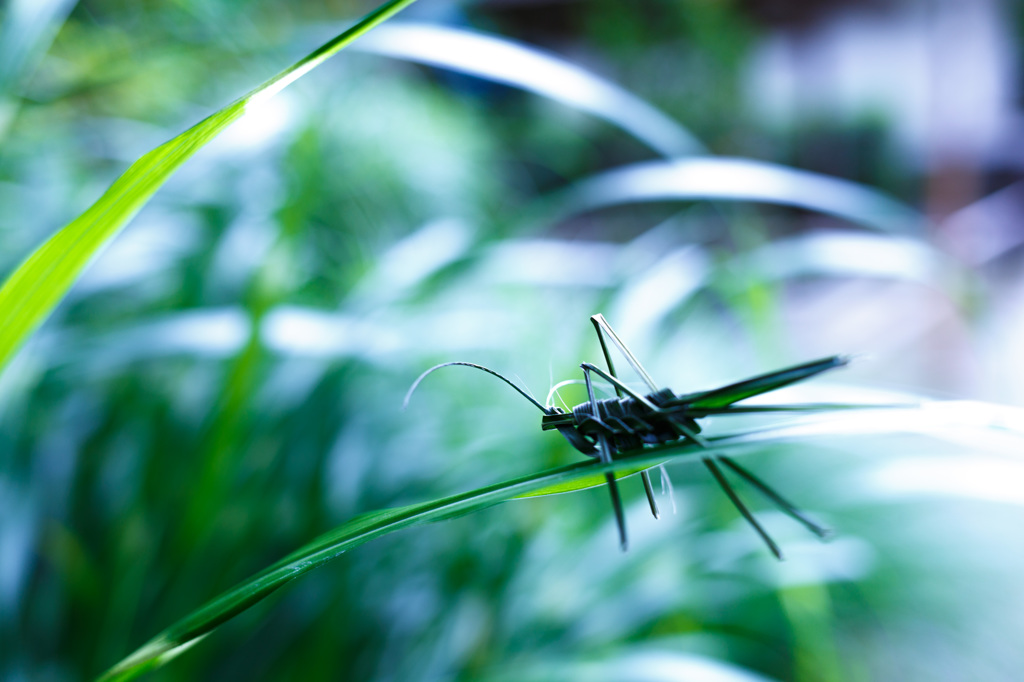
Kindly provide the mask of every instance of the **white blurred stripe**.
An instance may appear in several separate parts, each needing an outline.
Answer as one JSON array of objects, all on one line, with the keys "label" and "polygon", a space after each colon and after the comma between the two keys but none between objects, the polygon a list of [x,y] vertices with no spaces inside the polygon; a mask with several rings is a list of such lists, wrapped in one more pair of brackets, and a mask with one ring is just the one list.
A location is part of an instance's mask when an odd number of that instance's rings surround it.
[{"label": "white blurred stripe", "polygon": [[819,230],[806,233],[794,238],[773,241],[743,258],[743,264],[746,269],[753,269],[754,276],[779,279],[810,275],[885,278],[927,283],[935,282],[955,271],[955,265],[923,241],[902,237],[844,230]]},{"label": "white blurred stripe", "polygon": [[563,216],[609,206],[656,201],[719,200],[757,202],[791,206],[833,215],[863,226],[886,231],[913,233],[920,229],[923,218],[909,207],[869,187],[843,179],[795,169],[781,165],[741,158],[694,157],[674,160],[644,162],[617,168],[580,181],[567,192],[558,211]]},{"label": "white blurred stripe", "polygon": [[889,462],[871,470],[865,477],[865,485],[867,489],[884,497],[901,499],[911,496],[928,496],[955,497],[1019,505],[1024,505],[1024,461],[974,456],[966,457],[911,457]]},{"label": "white blurred stripe", "polygon": [[436,25],[408,22],[390,22],[377,28],[354,43],[349,49],[398,58],[456,71],[533,92],[595,115],[621,128],[663,155],[674,156],[701,152],[704,148],[683,126],[637,96],[558,57],[504,38],[479,32]]}]

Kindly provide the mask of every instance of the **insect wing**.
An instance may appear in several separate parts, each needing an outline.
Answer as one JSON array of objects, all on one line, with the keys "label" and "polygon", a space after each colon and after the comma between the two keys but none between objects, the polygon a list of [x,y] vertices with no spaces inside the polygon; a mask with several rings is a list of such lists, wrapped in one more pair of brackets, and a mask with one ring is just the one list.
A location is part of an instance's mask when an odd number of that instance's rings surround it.
[{"label": "insect wing", "polygon": [[849,359],[843,356],[834,356],[769,373],[709,391],[696,393],[680,397],[678,401],[693,409],[712,409],[726,407],[736,402],[771,391],[807,379],[825,371],[848,364]]}]

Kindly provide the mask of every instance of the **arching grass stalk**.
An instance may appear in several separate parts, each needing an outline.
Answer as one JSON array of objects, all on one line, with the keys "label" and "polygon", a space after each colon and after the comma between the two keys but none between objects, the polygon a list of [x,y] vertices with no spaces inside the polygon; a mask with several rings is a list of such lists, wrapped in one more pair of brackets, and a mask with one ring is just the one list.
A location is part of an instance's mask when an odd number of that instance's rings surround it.
[{"label": "arching grass stalk", "polygon": [[[695,444],[639,450],[608,464],[596,460],[579,462],[451,496],[409,506],[372,512],[358,516],[320,537],[254,576],[220,595],[182,619],[149,641],[98,678],[102,682],[130,680],[145,672],[160,667],[195,644],[218,626],[254,605],[278,589],[307,572],[368,541],[407,527],[467,514],[513,498],[568,492],[605,483],[605,475],[614,471],[619,477],[633,474],[669,459],[706,453],[704,449]],[[731,452],[749,449],[740,439],[726,440],[720,444]]]},{"label": "arching grass stalk", "polygon": [[358,516],[322,536],[192,612],[129,655],[100,678],[101,682],[133,679],[143,672],[159,667],[200,640],[220,625],[305,573],[366,542],[410,526],[456,517],[512,499],[569,492],[605,484],[608,472],[619,478],[671,461],[690,458],[747,456],[783,445],[817,438],[828,442],[860,437],[909,433],[934,438],[950,435],[958,439],[986,434],[989,440],[1000,437],[1008,440],[1010,448],[1017,450],[1024,439],[1024,421],[1021,410],[978,403],[948,402],[906,407],[832,406],[833,412],[815,416],[799,416],[787,424],[733,435],[705,438],[705,444],[681,442],[619,453],[607,464],[594,458],[470,491],[410,506],[372,512]]},{"label": "arching grass stalk", "polygon": [[51,237],[26,258],[0,288],[0,371],[63,298],[82,272],[103,247],[118,233],[185,161],[230,125],[355,40],[417,0],[389,0],[365,16],[354,25],[247,94],[213,114],[179,135],[142,156],[86,211]]}]

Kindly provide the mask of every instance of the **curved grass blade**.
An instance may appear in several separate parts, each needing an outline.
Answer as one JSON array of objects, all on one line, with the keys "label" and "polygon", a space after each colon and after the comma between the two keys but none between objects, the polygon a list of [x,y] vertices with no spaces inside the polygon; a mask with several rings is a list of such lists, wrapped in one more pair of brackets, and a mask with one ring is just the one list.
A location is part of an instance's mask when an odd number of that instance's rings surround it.
[{"label": "curved grass blade", "polygon": [[879,278],[933,285],[937,283],[948,285],[950,277],[954,277],[953,283],[965,278],[964,267],[926,241],[917,238],[850,230],[824,229],[813,229],[797,236],[773,240],[747,253],[739,254],[733,267],[749,271],[760,279],[785,281],[800,277],[823,275],[837,277]]},{"label": "curved grass blade", "polygon": [[23,78],[30,74],[46,51],[77,0],[12,0],[6,3],[3,20],[0,24],[0,140],[6,137],[20,104],[17,90]]},{"label": "curved grass blade", "polygon": [[604,471],[614,471],[616,464],[601,465],[592,461],[585,461],[457,495],[419,504],[361,515],[324,535],[239,585],[211,601],[166,630],[109,670],[99,679],[103,682],[132,679],[143,672],[158,667],[229,619],[247,609],[290,581],[353,548],[378,537],[412,525],[451,518],[499,503],[517,495],[593,472],[604,481]]},{"label": "curved grass blade", "polygon": [[389,0],[348,29],[257,88],[139,159],[85,212],[55,234],[29,256],[8,278],[0,290],[0,371],[62,299],[81,273],[98,253],[128,222],[179,167],[201,148],[249,110],[272,96],[365,33],[417,0]]},{"label": "curved grass blade", "polygon": [[[844,411],[877,411],[916,409],[917,404],[895,403],[883,404],[860,404],[828,403],[752,406],[728,406],[714,409],[688,410],[688,414],[696,418],[727,414],[783,414],[787,413],[800,414],[828,412],[836,413]],[[518,495],[516,499],[569,493],[605,485],[606,481],[604,476],[596,474],[577,478]],[[622,479],[658,467],[666,462],[658,462],[653,464],[626,468],[617,470],[615,475],[616,479]],[[635,451],[624,451],[619,457],[628,457],[637,455]],[[752,482],[755,486],[760,488],[760,482]],[[775,498],[771,498],[776,504],[780,504]],[[643,451],[647,452],[652,449],[646,447]],[[729,465],[734,466],[735,462],[729,461]],[[719,457],[724,461],[727,457]]]},{"label": "curved grass blade", "polygon": [[195,644],[223,623],[249,608],[299,576],[368,541],[410,526],[458,517],[511,499],[540,491],[554,491],[577,480],[598,479],[602,485],[606,483],[605,474],[624,470],[629,475],[671,458],[708,452],[702,448],[692,445],[676,445],[635,452],[633,457],[603,464],[597,460],[587,460],[428,502],[363,514],[325,534],[254,576],[210,601],[155,637],[99,677],[100,682],[131,680],[143,673],[161,666]]},{"label": "curved grass blade", "polygon": [[708,439],[710,448],[684,443],[656,446],[625,455],[609,464],[588,460],[428,502],[361,515],[331,531],[200,607],[121,661],[100,678],[104,682],[132,679],[145,671],[161,666],[222,624],[305,573],[370,540],[410,526],[459,516],[517,497],[567,491],[569,485],[597,478],[603,484],[605,472],[635,472],[667,461],[688,457],[749,455],[765,447],[817,436],[870,435],[901,433],[920,433],[933,438],[948,434],[961,439],[981,432],[1012,437],[1011,447],[1017,451],[1024,436],[1024,410],[974,403],[930,403],[915,408],[845,412],[830,416],[817,417],[779,427]]},{"label": "curved grass blade", "polygon": [[[539,497],[573,492],[606,485],[608,481],[602,473],[577,477],[571,480],[549,485],[539,489],[518,495],[513,499],[527,499],[531,497]],[[614,476],[617,481],[629,477],[658,466],[661,462],[653,464],[626,468],[615,471]]]},{"label": "curved grass blade", "polygon": [[704,152],[704,146],[683,126],[639,97],[556,56],[500,37],[465,29],[411,22],[391,23],[360,42],[356,50],[412,61],[451,70],[530,91],[599,117],[629,133],[655,151],[665,156],[679,156]]},{"label": "curved grass blade", "polygon": [[[835,402],[821,402],[788,406],[760,406],[748,408],[728,407],[705,411],[694,411],[694,417],[704,417],[734,413],[739,414],[782,414],[835,413],[827,417],[838,423],[842,421],[839,413],[848,412],[872,413],[915,411],[921,408],[915,404],[901,403],[871,404],[858,404]],[[515,496],[515,499],[538,498],[550,495],[561,495],[603,485],[607,482],[602,474],[592,474],[577,477],[551,484],[527,493]],[[616,456],[618,461],[629,460],[649,455],[659,450],[676,450],[683,442],[647,447],[639,451],[625,451]],[[625,478],[664,465],[666,460],[628,467],[622,466],[615,469],[615,479]],[[794,424],[815,423],[824,417],[819,415],[806,418]],[[714,445],[722,442],[721,435],[702,439]],[[719,460],[729,460],[729,466],[739,466],[721,454]],[[748,437],[763,432],[759,430],[746,433]],[[762,483],[751,481],[756,487],[761,488]],[[777,504],[788,504],[783,501],[779,503],[775,498],[770,498]],[[850,423],[858,417],[852,415]],[[867,432],[877,432],[868,427]],[[890,424],[890,430],[898,430]]]},{"label": "curved grass blade", "polygon": [[923,217],[908,206],[870,187],[835,177],[746,158],[688,157],[681,159],[642,162],[617,168],[581,181],[554,200],[554,204],[546,207],[550,214],[529,217],[531,221],[541,220],[546,224],[580,212],[618,205],[658,201],[684,201],[707,200],[742,201],[792,206],[835,216],[859,225],[884,232],[917,234],[924,223]]}]

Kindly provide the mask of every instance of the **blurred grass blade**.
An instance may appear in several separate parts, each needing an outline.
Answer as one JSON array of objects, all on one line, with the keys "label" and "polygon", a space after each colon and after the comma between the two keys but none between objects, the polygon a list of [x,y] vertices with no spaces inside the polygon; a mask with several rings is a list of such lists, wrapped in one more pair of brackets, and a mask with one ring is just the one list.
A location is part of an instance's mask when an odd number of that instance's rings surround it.
[{"label": "blurred grass blade", "polygon": [[679,123],[637,96],[558,57],[506,39],[475,31],[420,23],[403,22],[390,24],[359,42],[357,50],[411,61],[460,72],[533,92],[595,115],[628,132],[652,149],[665,156],[678,156],[704,152],[704,146]]},{"label": "blurred grass blade", "polygon": [[693,444],[673,444],[651,447],[605,465],[592,459],[424,503],[360,515],[324,535],[197,609],[128,656],[100,678],[103,682],[130,679],[159,666],[219,626],[299,576],[368,541],[410,526],[456,517],[517,497],[568,491],[610,471],[632,472],[682,457],[749,455],[770,445],[817,436],[872,435],[898,433],[920,433],[930,437],[976,438],[983,433],[1010,439],[1004,446],[1019,450],[1024,434],[1024,410],[976,403],[930,403],[914,408],[849,412],[806,419],[783,426],[710,439],[710,450]]},{"label": "blurred grass blade", "polygon": [[10,276],[0,290],[0,370],[61,300],[84,269],[106,243],[116,235],[175,171],[197,151],[245,113],[311,70],[360,36],[416,0],[390,0],[368,14],[353,26],[246,95],[140,158],[84,213],[55,234],[27,258]]},{"label": "blurred grass blade", "polygon": [[759,202],[791,206],[833,215],[859,225],[887,232],[918,233],[924,219],[913,209],[878,191],[850,181],[770,163],[740,158],[695,157],[673,160],[644,162],[618,168],[581,181],[557,198],[545,222],[562,219],[579,212],[617,205],[657,201],[717,200]]},{"label": "blurred grass blade", "polygon": [[603,646],[598,657],[563,656],[555,657],[547,655],[535,661],[524,654],[518,658],[515,666],[508,666],[508,670],[498,670],[482,678],[477,677],[478,682],[550,682],[554,680],[585,680],[589,682],[657,682],[680,681],[721,682],[774,682],[772,678],[744,669],[733,663],[715,659],[709,655],[683,651],[678,637],[655,637],[636,644]]},{"label": "blurred grass blade", "polygon": [[785,280],[811,276],[850,277],[900,280],[930,285],[941,284],[948,285],[951,278],[955,282],[966,277],[962,266],[922,239],[831,228],[808,231],[794,237],[777,239],[737,257],[734,267],[751,273],[756,278],[768,280]]},{"label": "blurred grass blade", "polygon": [[3,21],[0,25],[0,140],[4,137],[17,108],[16,100],[19,81],[32,71],[41,57],[45,53],[59,29],[75,4],[75,0],[11,0],[3,12]]},{"label": "blurred grass blade", "polygon": [[810,362],[765,374],[716,389],[681,396],[678,401],[696,409],[706,408],[707,409],[722,408],[744,399],[763,394],[812,377],[825,371],[848,364],[849,359],[843,356],[835,356]]},{"label": "blurred grass blade", "polygon": [[47,48],[74,4],[74,0],[11,0],[3,10],[3,23],[0,27],[0,91],[5,92],[38,58]]}]

